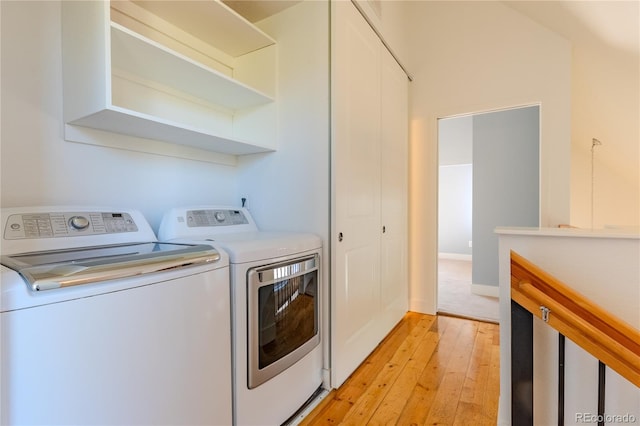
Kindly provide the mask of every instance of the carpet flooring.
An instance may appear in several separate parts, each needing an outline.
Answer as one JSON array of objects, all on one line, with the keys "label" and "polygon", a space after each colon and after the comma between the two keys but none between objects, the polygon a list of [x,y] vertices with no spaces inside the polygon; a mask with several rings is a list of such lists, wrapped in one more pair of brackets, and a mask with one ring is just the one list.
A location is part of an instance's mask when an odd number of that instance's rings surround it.
[{"label": "carpet flooring", "polygon": [[498,298],[478,295],[471,292],[472,274],[472,261],[452,259],[444,259],[440,258],[438,262],[438,313],[497,323],[499,322],[499,307]]}]

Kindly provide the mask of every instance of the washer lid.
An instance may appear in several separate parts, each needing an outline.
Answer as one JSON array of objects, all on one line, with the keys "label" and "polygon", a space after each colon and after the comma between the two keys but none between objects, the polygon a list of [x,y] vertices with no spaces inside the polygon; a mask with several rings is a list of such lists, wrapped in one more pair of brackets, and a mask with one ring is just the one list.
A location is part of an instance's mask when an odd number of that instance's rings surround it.
[{"label": "washer lid", "polygon": [[221,258],[219,252],[209,245],[178,244],[150,242],[146,243],[124,244],[18,254],[1,256],[0,260],[1,264],[18,272],[29,283],[31,290],[38,291],[85,284],[148,274],[170,269],[176,269],[216,262]]}]

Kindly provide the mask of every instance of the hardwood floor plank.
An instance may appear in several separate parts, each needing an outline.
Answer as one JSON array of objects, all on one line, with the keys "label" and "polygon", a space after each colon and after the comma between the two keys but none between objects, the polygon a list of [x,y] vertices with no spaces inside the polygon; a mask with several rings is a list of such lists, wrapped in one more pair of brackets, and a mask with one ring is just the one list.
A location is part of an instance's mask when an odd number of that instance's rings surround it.
[{"label": "hardwood floor plank", "polygon": [[484,411],[483,403],[487,388],[489,375],[492,333],[486,326],[480,325],[477,332],[475,341],[465,380],[460,397],[460,402],[458,406],[454,423],[462,425],[469,424],[477,425],[484,424],[486,415]]},{"label": "hardwood floor plank", "polygon": [[457,339],[462,325],[462,321],[449,317],[438,317],[436,327],[439,338],[438,346],[432,355],[417,383],[412,396],[406,404],[397,424],[423,424],[426,420],[446,371],[446,363]]},{"label": "hardwood floor plank", "polygon": [[441,338],[445,331],[448,323],[438,318],[434,323],[430,331],[430,335],[436,340],[437,344],[430,356],[422,372],[417,379],[415,385],[411,388],[411,392],[400,413],[397,424],[420,424],[424,422],[428,413],[428,410],[435,395],[435,387],[425,387],[424,383],[429,381],[424,378],[437,373],[437,369],[434,369],[434,364],[438,364],[435,360],[434,354],[442,348]]},{"label": "hardwood floor plank", "polygon": [[413,391],[417,384],[420,377],[437,346],[439,339],[439,335],[433,331],[429,331],[406,364],[373,415],[369,424],[395,424],[398,420]]},{"label": "hardwood floor plank", "polygon": [[301,421],[301,425],[434,425],[495,425],[497,420],[499,385],[499,325],[451,317],[437,316],[408,313],[366,360],[347,380],[339,389],[333,391],[321,405]]},{"label": "hardwood floor plank", "polygon": [[307,419],[303,420],[302,424],[307,425],[338,424],[343,420],[346,414],[371,384],[372,378],[378,374],[393,356],[402,343],[424,319],[424,315],[412,312],[408,312],[402,320],[389,334],[372,353],[345,382],[335,393],[330,403],[323,406],[321,411],[311,413]]},{"label": "hardwood floor plank", "polygon": [[492,348],[491,355],[489,379],[487,389],[483,403],[484,410],[487,414],[489,418],[494,419],[493,424],[496,422],[498,414],[498,408],[500,389],[500,352],[499,345],[495,344]]},{"label": "hardwood floor plank", "polygon": [[459,397],[464,380],[464,373],[447,371],[442,380],[437,391],[426,420],[424,424],[433,425],[453,425],[459,401]]},{"label": "hardwood floor plank", "polygon": [[436,395],[426,420],[426,424],[433,425],[450,425],[454,423],[462,390],[466,377],[468,367],[471,356],[470,345],[470,341],[475,341],[475,337],[478,329],[478,323],[473,321],[463,320],[462,326],[449,360],[446,364],[446,371],[444,377],[438,387]]},{"label": "hardwood floor plank", "polygon": [[361,397],[344,419],[343,424],[348,425],[361,425],[365,424],[369,421],[411,357],[420,345],[428,331],[435,318],[425,316],[421,322],[417,325],[397,349],[393,356],[373,380],[368,392]]}]

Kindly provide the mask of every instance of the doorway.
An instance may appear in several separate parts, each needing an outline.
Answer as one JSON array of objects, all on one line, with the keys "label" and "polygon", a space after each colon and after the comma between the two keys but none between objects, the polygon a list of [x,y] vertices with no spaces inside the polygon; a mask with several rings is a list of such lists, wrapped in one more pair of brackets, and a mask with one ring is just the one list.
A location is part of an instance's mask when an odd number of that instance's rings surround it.
[{"label": "doorway", "polygon": [[526,107],[438,119],[439,178],[438,183],[438,312],[494,322],[498,322],[498,240],[493,230],[498,226],[539,226],[539,106]]}]

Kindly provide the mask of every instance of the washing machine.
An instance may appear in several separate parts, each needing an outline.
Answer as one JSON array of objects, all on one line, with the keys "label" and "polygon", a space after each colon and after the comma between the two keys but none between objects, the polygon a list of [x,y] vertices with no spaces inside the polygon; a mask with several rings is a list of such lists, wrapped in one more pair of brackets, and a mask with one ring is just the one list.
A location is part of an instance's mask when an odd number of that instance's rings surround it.
[{"label": "washing machine", "polygon": [[229,269],[227,255],[207,245],[158,243],[155,234],[140,212],[128,209],[73,207],[4,208],[0,212],[2,228],[0,299],[0,424],[151,425],[228,425],[232,422]]},{"label": "washing machine", "polygon": [[231,277],[234,377],[234,423],[238,425],[279,425],[285,422],[322,387],[322,352],[320,342],[321,265],[320,261],[322,242],[318,236],[310,233],[266,232],[258,229],[249,211],[243,208],[208,206],[173,208],[164,215],[158,234],[159,240],[210,244],[227,252],[229,256]]}]

